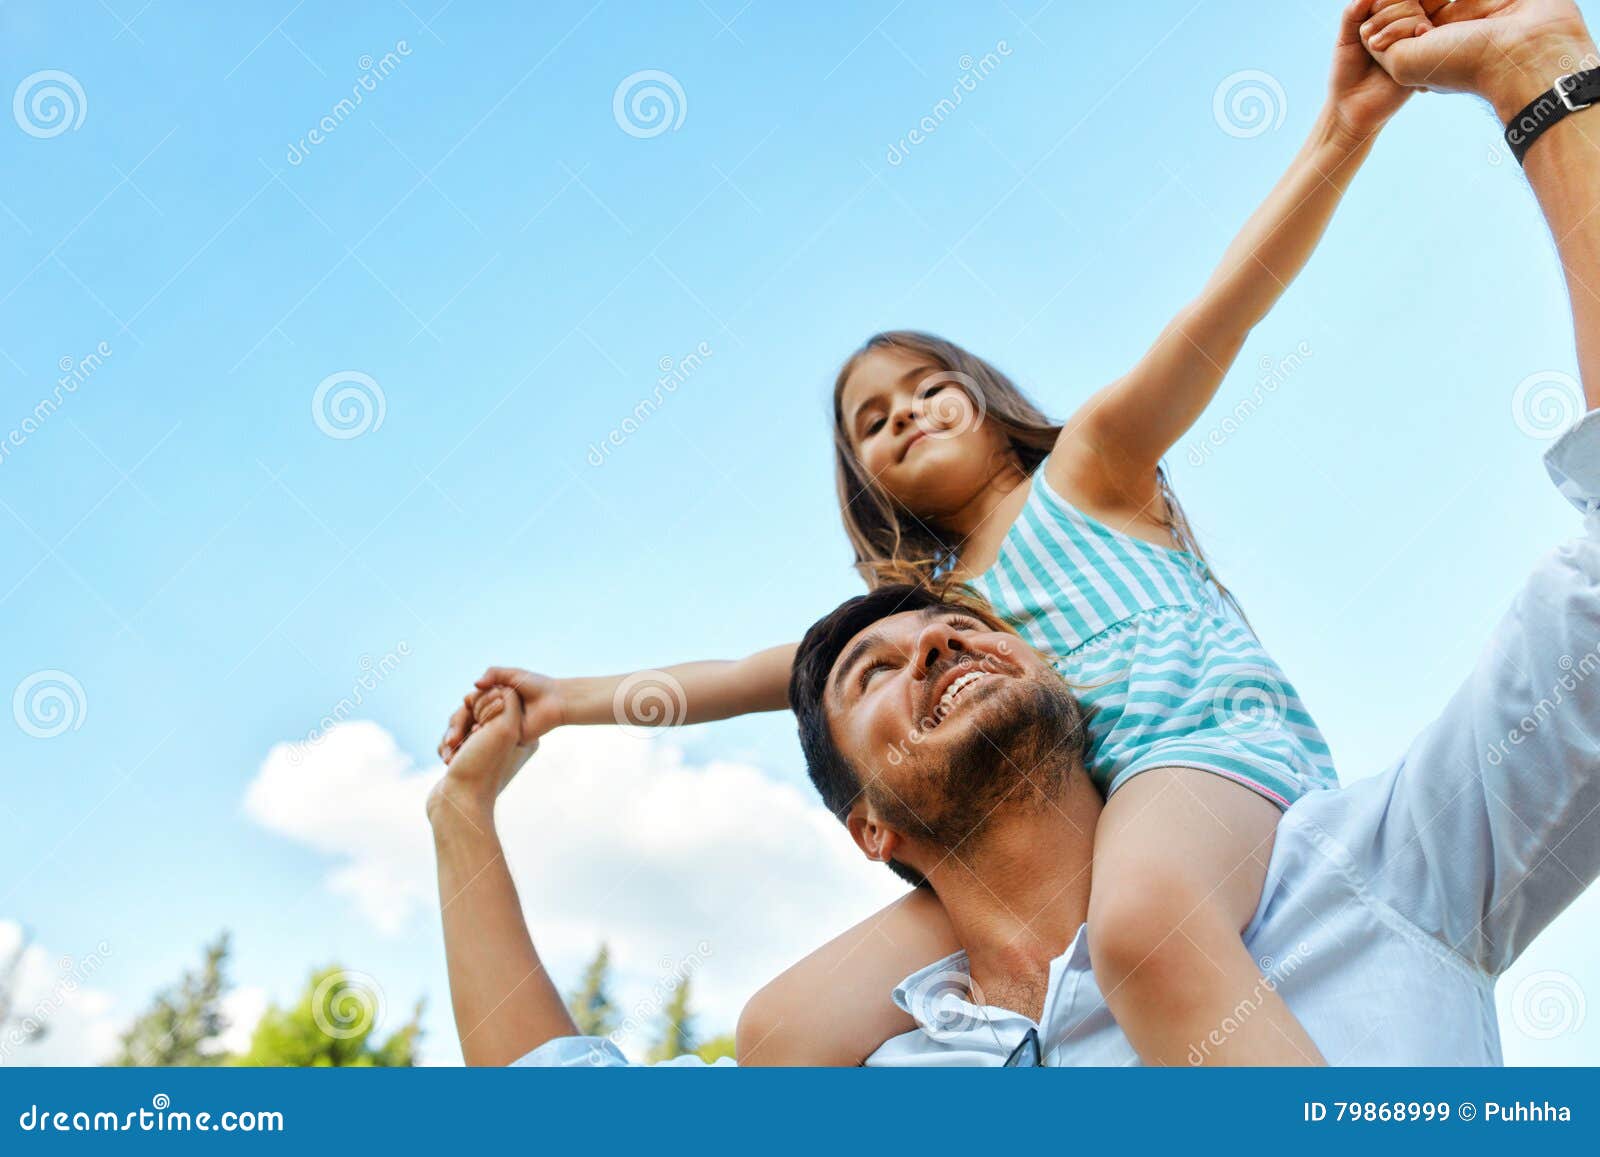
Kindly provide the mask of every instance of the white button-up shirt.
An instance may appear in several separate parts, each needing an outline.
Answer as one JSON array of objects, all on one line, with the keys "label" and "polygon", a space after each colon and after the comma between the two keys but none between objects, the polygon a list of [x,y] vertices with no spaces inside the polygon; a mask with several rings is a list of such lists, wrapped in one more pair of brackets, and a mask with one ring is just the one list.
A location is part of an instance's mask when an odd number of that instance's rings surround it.
[{"label": "white button-up shirt", "polygon": [[[1257,1011],[1269,987],[1279,993],[1330,1062],[1336,1065],[1493,1065],[1502,1061],[1492,989],[1497,977],[1600,873],[1600,411],[1594,411],[1550,448],[1545,462],[1559,489],[1585,514],[1584,533],[1546,557],[1531,576],[1458,693],[1397,763],[1379,777],[1301,797],[1280,821],[1259,907],[1243,938],[1262,970],[1261,990],[1240,1003],[1190,1055],[1196,1064]],[[1096,985],[1083,926],[1052,965],[1040,1020],[968,1000],[966,955],[960,952],[914,973],[895,988],[894,999],[920,1026],[885,1043],[866,1060],[873,1066],[1001,1065],[1034,1031],[1044,1065],[1127,1065],[1139,1062]],[[519,1065],[624,1064],[626,1059],[609,1041],[580,1037],[555,1039],[520,1060]]]}]

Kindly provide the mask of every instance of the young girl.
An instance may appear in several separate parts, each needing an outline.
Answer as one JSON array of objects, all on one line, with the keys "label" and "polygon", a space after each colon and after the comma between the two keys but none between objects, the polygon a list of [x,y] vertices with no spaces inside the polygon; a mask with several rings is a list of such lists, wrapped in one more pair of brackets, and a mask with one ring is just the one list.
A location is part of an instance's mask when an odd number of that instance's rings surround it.
[{"label": "young girl", "polygon": [[[1418,3],[1389,4],[1362,25],[1375,0],[1358,0],[1345,11],[1327,106],[1289,171],[1229,248],[1212,279],[1128,374],[1092,397],[1065,426],[1052,425],[994,365],[945,340],[906,331],[877,334],[843,364],[833,390],[837,479],[844,522],[869,585],[910,565],[968,582],[1069,680],[1091,710],[1088,769],[1108,799],[1095,839],[1088,941],[1097,981],[1113,1014],[1146,1064],[1316,1064],[1323,1060],[1303,1028],[1262,978],[1240,935],[1256,910],[1279,811],[1305,792],[1336,784],[1328,747],[1296,694],[1209,570],[1161,468],[1160,460],[1209,404],[1247,336],[1307,261],[1375,134],[1408,96],[1369,56],[1429,27]],[[905,975],[956,948],[936,896],[921,888],[785,973],[752,1001],[739,1026],[741,1064],[855,1064],[912,1023],[887,997]],[[689,663],[659,671],[681,686],[687,708],[669,721],[695,722],[784,707],[793,644],[734,661]],[[477,686],[514,685],[524,700],[523,743],[561,724],[621,722],[613,701],[637,676],[561,680],[496,667]],[[439,748],[447,762],[471,725],[471,695]]]}]

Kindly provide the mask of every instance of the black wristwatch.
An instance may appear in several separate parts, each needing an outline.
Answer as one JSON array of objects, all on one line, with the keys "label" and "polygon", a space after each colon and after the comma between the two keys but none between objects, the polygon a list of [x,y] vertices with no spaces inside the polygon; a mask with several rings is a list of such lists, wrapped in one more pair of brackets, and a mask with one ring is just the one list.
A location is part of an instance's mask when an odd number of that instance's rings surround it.
[{"label": "black wristwatch", "polygon": [[1513,118],[1506,129],[1505,138],[1514,156],[1521,163],[1534,142],[1553,126],[1574,113],[1600,103],[1600,68],[1572,73],[1560,77],[1552,88],[1538,97]]}]

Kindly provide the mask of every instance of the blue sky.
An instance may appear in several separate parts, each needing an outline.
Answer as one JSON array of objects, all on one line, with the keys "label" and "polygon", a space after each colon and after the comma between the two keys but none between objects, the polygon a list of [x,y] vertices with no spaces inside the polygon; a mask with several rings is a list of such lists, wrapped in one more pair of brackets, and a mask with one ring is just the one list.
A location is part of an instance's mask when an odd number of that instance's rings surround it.
[{"label": "blue sky", "polygon": [[[741,653],[786,640],[856,587],[832,495],[826,392],[837,364],[871,331],[908,326],[939,332],[994,360],[1059,416],[1125,369],[1191,294],[1299,146],[1321,103],[1339,4],[1291,0],[1262,21],[1255,5],[865,4],[386,3],[224,6],[115,0],[0,8],[0,76],[8,93],[47,69],[70,74],[75,128],[17,113],[0,130],[0,438],[19,431],[64,372],[109,351],[0,461],[0,685],[8,695],[42,671],[76,682],[68,730],[0,726],[0,920],[24,923],[53,957],[114,946],[95,978],[109,1022],[130,1015],[221,927],[234,930],[238,981],[280,1000],[331,959],[380,977],[394,1005],[427,995],[433,1058],[454,1058],[436,916],[415,907],[385,926],[332,883],[342,855],[300,818],[265,822],[244,803],[276,744],[306,737],[383,655],[400,657],[359,708],[423,774],[451,703],[490,662],[576,675]],[[1444,701],[1533,559],[1574,526],[1538,461],[1549,432],[1513,410],[1520,384],[1548,385],[1559,411],[1576,368],[1559,269],[1538,211],[1485,110],[1467,98],[1418,97],[1387,131],[1309,269],[1252,338],[1198,432],[1218,428],[1244,398],[1260,402],[1202,461],[1175,450],[1172,475],[1211,558],[1326,729],[1346,781],[1379,771]],[[678,731],[649,757],[754,772],[779,788],[806,786],[788,718],[776,715]],[[672,77],[675,126],[661,131],[613,110],[623,79],[649,69]],[[701,932],[672,918],[670,898],[636,938],[628,984],[647,987],[655,958],[689,951]],[[1596,985],[1594,943],[1574,912],[1528,963]],[[351,372],[373,402],[359,437],[313,415],[318,384]],[[662,367],[704,348],[702,363],[597,467],[589,452],[657,390]],[[1551,1040],[1507,1039],[1513,1059],[1593,1060],[1600,1037],[1593,1025]],[[987,53],[995,62],[922,142],[890,154]],[[562,925],[557,973],[612,924],[604,906]],[[1266,93],[1265,123],[1231,120],[1218,98],[1242,84]],[[731,968],[707,1001],[730,1024],[742,972]],[[1262,368],[1294,355],[1295,369],[1262,391]],[[734,845],[766,821],[740,815]]]}]

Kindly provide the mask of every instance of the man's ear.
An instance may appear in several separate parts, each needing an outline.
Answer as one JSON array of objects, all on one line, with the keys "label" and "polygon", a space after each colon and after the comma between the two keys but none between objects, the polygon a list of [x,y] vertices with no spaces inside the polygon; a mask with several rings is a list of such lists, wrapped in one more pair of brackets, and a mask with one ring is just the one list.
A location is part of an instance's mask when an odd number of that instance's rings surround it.
[{"label": "man's ear", "polygon": [[892,859],[901,842],[900,834],[885,824],[882,818],[870,804],[858,798],[846,818],[846,826],[857,845],[869,860],[886,863]]}]

